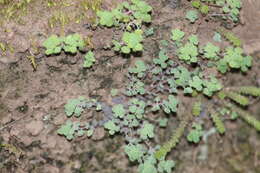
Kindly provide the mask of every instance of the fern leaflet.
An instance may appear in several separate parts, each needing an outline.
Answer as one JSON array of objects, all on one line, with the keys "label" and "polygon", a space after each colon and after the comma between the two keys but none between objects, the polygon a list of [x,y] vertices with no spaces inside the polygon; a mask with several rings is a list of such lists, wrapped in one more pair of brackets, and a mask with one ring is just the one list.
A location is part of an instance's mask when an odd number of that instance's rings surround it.
[{"label": "fern leaflet", "polygon": [[260,131],[260,121],[255,118],[254,116],[238,107],[234,105],[230,104],[228,104],[229,107],[238,113],[239,117],[241,118],[250,125],[254,127],[257,131]]},{"label": "fern leaflet", "polygon": [[193,105],[192,110],[192,114],[195,116],[199,116],[201,112],[201,102],[195,102]]},{"label": "fern leaflet", "polygon": [[179,142],[179,140],[183,134],[186,126],[187,126],[188,123],[187,120],[182,120],[178,128],[174,131],[172,136],[171,139],[161,146],[161,147],[155,154],[155,156],[157,159],[161,159],[165,157],[167,153],[171,151]]},{"label": "fern leaflet", "polygon": [[216,127],[216,128],[220,134],[224,134],[226,129],[225,128],[224,124],[220,117],[219,118],[219,114],[215,112],[210,114],[212,115],[211,116],[212,120],[214,123]]},{"label": "fern leaflet", "polygon": [[249,104],[249,102],[248,98],[247,98],[244,96],[238,93],[231,91],[227,91],[225,92],[226,96],[227,97],[237,103],[243,106],[245,106]]},{"label": "fern leaflet", "polygon": [[235,34],[231,32],[222,27],[221,27],[217,29],[217,33],[218,32],[222,35],[230,42],[235,46],[240,47],[242,45],[242,41],[235,35],[233,35]]},{"label": "fern leaflet", "polygon": [[260,96],[260,88],[252,86],[244,86],[240,87],[232,88],[230,89],[233,90],[239,93],[253,96],[258,97]]}]

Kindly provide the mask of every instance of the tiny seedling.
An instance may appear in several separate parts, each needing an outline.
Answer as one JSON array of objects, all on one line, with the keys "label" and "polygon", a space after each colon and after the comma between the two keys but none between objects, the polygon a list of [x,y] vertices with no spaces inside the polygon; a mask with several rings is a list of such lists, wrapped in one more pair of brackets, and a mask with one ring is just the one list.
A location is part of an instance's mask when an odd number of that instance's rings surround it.
[{"label": "tiny seedling", "polygon": [[221,36],[218,32],[214,32],[213,40],[217,42],[221,42],[222,41]]},{"label": "tiny seedling", "polygon": [[65,112],[67,116],[68,117],[72,117],[70,116],[75,115],[77,117],[81,116],[81,114],[83,111],[83,110],[82,106],[85,101],[85,98],[84,97],[80,97],[77,99],[72,99],[68,101],[68,102],[65,106]]},{"label": "tiny seedling", "polygon": [[150,28],[146,30],[145,31],[144,33],[146,37],[152,36],[154,33],[154,28]]},{"label": "tiny seedling", "polygon": [[149,138],[153,138],[154,136],[154,125],[147,122],[146,121],[143,125],[143,126],[138,132],[140,136],[141,139],[144,140],[148,139]]},{"label": "tiny seedling", "polygon": [[131,50],[134,52],[141,51],[143,50],[143,47],[141,43],[143,39],[142,34],[142,30],[135,30],[135,31],[131,33],[129,32],[125,32],[123,35],[122,40],[124,43],[125,44],[121,47],[121,51],[126,54],[128,54],[132,51]]},{"label": "tiny seedling", "polygon": [[115,117],[122,118],[125,116],[126,112],[122,104],[118,104],[114,106],[113,105],[112,112],[113,110],[113,114]]},{"label": "tiny seedling", "polygon": [[63,48],[65,52],[75,54],[77,51],[77,49],[82,50],[84,49],[85,45],[84,41],[79,34],[71,34],[64,38],[63,43]]},{"label": "tiny seedling", "polygon": [[168,118],[160,118],[158,121],[160,127],[166,127],[168,122]]},{"label": "tiny seedling", "polygon": [[146,91],[145,86],[145,85],[141,80],[134,78],[133,79],[130,83],[129,81],[129,85],[128,83],[125,93],[128,96],[134,96],[140,94],[140,95],[144,95]]},{"label": "tiny seedling", "polygon": [[113,97],[119,94],[117,93],[119,92],[118,89],[112,88],[110,92],[111,96]]},{"label": "tiny seedling", "polygon": [[67,124],[62,125],[57,131],[58,134],[60,135],[64,135],[68,140],[72,140],[75,136],[74,136],[77,131],[79,131],[79,123],[74,122],[74,123],[68,120],[66,123]]},{"label": "tiny seedling", "polygon": [[143,44],[142,46],[143,37],[142,35],[143,31],[139,29],[138,29],[133,32],[124,32],[122,37],[122,41],[120,42],[113,40],[112,42],[114,46],[113,50],[120,52],[124,54],[130,54],[132,52],[138,52],[143,50]]},{"label": "tiny seedling", "polygon": [[237,47],[236,48],[232,47],[227,47],[226,50],[224,57],[217,62],[217,66],[218,70],[222,73],[226,73],[229,68],[234,69],[239,69],[243,72],[246,72],[251,67],[252,63],[252,57],[250,56],[245,56],[243,55],[243,51],[241,48]]},{"label": "tiny seedling", "polygon": [[132,73],[137,74],[137,77],[140,78],[144,77],[145,73],[145,72],[147,69],[146,65],[145,64],[142,60],[137,60],[135,63],[135,67],[133,68],[129,68],[129,73]]},{"label": "tiny seedling", "polygon": [[171,31],[172,33],[172,37],[171,38],[173,41],[180,42],[184,36],[186,34],[184,32],[179,29],[175,29]]},{"label": "tiny seedling", "polygon": [[84,57],[84,62],[83,67],[85,68],[89,68],[94,64],[96,60],[94,56],[94,53],[91,51],[89,51]]},{"label": "tiny seedling", "polygon": [[185,61],[189,63],[197,63],[198,59],[197,58],[198,54],[198,50],[197,46],[189,42],[187,43],[182,47],[180,47],[178,51],[178,55],[179,59]]},{"label": "tiny seedling", "polygon": [[142,145],[138,144],[134,145],[133,144],[130,144],[126,145],[124,149],[126,154],[127,154],[130,160],[130,161],[134,162],[135,161],[141,160],[145,153],[145,149]]},{"label": "tiny seedling", "polygon": [[159,54],[159,58],[157,58],[153,59],[153,62],[158,65],[160,65],[161,68],[164,69],[168,66],[167,65],[166,61],[169,59],[167,55],[166,56],[166,51],[164,50],[160,50]]},{"label": "tiny seedling", "polygon": [[187,140],[190,142],[198,143],[203,135],[203,133],[202,126],[199,124],[193,124],[192,128],[193,128],[189,133],[187,137]]},{"label": "tiny seedling", "polygon": [[213,60],[217,60],[219,58],[218,55],[220,51],[220,48],[216,46],[211,43],[207,43],[203,50],[204,52],[204,54],[205,58]]},{"label": "tiny seedling", "polygon": [[116,123],[111,120],[109,121],[104,124],[104,128],[108,130],[109,130],[109,134],[112,135],[113,135],[117,132],[119,132],[120,128],[119,126],[115,124]]},{"label": "tiny seedling", "polygon": [[164,112],[168,114],[172,112],[176,112],[177,111],[177,107],[179,102],[178,99],[176,99],[173,95],[169,95],[168,97],[168,101],[164,100],[162,105]]},{"label": "tiny seedling", "polygon": [[187,12],[186,15],[186,19],[187,19],[192,23],[194,23],[198,18],[198,16],[197,11],[193,10],[191,10]]},{"label": "tiny seedling", "polygon": [[110,11],[99,11],[98,10],[97,15],[99,19],[98,23],[102,26],[109,27],[116,26],[120,26],[120,24],[125,24],[127,27],[131,23],[138,21],[138,25],[144,23],[150,23],[151,21],[151,17],[150,12],[152,11],[152,7],[145,2],[141,0],[132,0],[131,3],[126,2],[119,3],[119,5],[114,9]]},{"label": "tiny seedling", "polygon": [[79,48],[79,50],[83,50],[85,46],[85,42],[84,41],[79,34],[75,33],[76,34],[72,34],[65,37],[59,37],[56,35],[52,35],[42,43],[45,48],[45,53],[46,55],[59,54],[63,50],[67,53],[75,54]]},{"label": "tiny seedling", "polygon": [[51,35],[48,39],[43,42],[43,46],[46,48],[45,53],[47,55],[55,54],[59,54],[61,52],[62,48],[62,42],[63,42],[62,38],[60,38],[56,35]]}]

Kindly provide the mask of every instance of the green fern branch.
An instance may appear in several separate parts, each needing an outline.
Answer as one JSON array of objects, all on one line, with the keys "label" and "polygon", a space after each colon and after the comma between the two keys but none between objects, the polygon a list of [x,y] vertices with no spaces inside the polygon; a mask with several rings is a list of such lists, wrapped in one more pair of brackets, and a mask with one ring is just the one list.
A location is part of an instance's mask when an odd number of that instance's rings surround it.
[{"label": "green fern branch", "polygon": [[215,123],[213,124],[217,127],[216,128],[220,134],[224,134],[226,130],[223,122],[219,116],[220,115],[216,112],[212,112],[214,113],[211,113],[211,117],[213,122]]},{"label": "green fern branch", "polygon": [[255,118],[254,116],[238,107],[234,105],[229,103],[229,104],[226,105],[228,106],[233,110],[238,113],[239,117],[241,118],[250,125],[254,127],[257,131],[260,131],[260,121]]},{"label": "green fern branch", "polygon": [[193,105],[192,110],[192,114],[195,116],[199,116],[201,112],[201,102],[195,102]]},{"label": "green fern branch", "polygon": [[169,152],[178,144],[180,139],[184,132],[186,125],[187,127],[188,121],[186,120],[182,120],[178,128],[174,131],[172,136],[171,139],[161,146],[161,148],[156,152],[155,153],[155,158],[159,159],[157,160],[164,158],[167,154]]},{"label": "green fern branch", "polygon": [[225,92],[225,96],[237,103],[243,106],[249,105],[249,99],[242,95],[238,93],[231,91],[225,91],[224,94]]},{"label": "green fern branch", "polygon": [[258,97],[260,96],[260,89],[259,87],[249,86],[244,86],[240,87],[233,87],[229,89],[235,91],[239,93],[253,96]]},{"label": "green fern branch", "polygon": [[224,91],[221,91],[217,93],[218,98],[222,100],[225,99],[226,95]]},{"label": "green fern branch", "polygon": [[217,32],[218,32],[222,35],[230,42],[235,46],[240,47],[242,45],[242,41],[235,35],[233,35],[235,34],[231,32],[222,27],[218,27],[220,28],[217,28]]}]

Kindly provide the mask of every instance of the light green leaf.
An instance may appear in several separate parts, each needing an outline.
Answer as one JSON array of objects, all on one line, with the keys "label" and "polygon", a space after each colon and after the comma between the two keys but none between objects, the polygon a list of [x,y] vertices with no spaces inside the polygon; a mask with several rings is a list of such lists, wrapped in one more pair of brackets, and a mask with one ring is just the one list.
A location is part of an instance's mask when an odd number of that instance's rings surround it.
[{"label": "light green leaf", "polygon": [[93,65],[96,60],[95,61],[94,53],[91,51],[87,51],[89,52],[85,55],[84,60],[83,68],[84,67],[85,68],[89,68]]},{"label": "light green leaf", "polygon": [[162,66],[160,67],[164,69],[168,66],[167,65],[166,61],[169,59],[167,55],[165,50],[163,49],[161,50],[160,50],[159,54],[159,58],[154,58],[153,61],[154,63],[159,65]]},{"label": "light green leaf", "polygon": [[175,162],[171,160],[165,160],[167,161],[163,160],[159,162],[158,167],[158,171],[161,173],[165,173],[163,172],[170,173],[171,173],[173,168],[175,167]]},{"label": "light green leaf", "polygon": [[198,91],[202,91],[203,87],[203,81],[199,76],[195,76],[192,78],[193,79],[189,81],[189,85],[194,88]]},{"label": "light green leaf", "polygon": [[61,52],[62,41],[61,37],[60,39],[57,35],[51,35],[48,39],[43,42],[43,45],[46,49],[45,53],[46,55],[57,54]]},{"label": "light green leaf", "polygon": [[122,104],[118,104],[114,106],[113,106],[112,110],[114,114],[112,114],[116,117],[123,118],[126,112]]},{"label": "light green leaf", "polygon": [[145,140],[149,138],[153,138],[154,136],[154,125],[147,122],[145,122],[142,128],[138,130],[138,132],[140,136],[141,139]]},{"label": "light green leaf", "polygon": [[168,118],[161,118],[157,121],[159,122],[159,126],[162,127],[166,127],[168,122]]},{"label": "light green leaf", "polygon": [[109,121],[104,124],[104,128],[109,130],[109,134],[112,135],[116,134],[115,133],[120,131],[120,127],[115,124],[111,119],[110,121]]},{"label": "light green leaf", "polygon": [[140,30],[134,30],[136,31],[132,33],[128,32],[124,32],[122,39],[126,44],[128,46],[126,47],[133,48],[131,49],[135,48],[137,44],[141,44],[140,43],[143,39],[142,35],[142,31]]},{"label": "light green leaf", "polygon": [[214,60],[218,59],[218,56],[217,56],[220,51],[220,48],[216,46],[211,43],[207,43],[205,47],[204,48],[204,54],[207,59],[211,59]]},{"label": "light green leaf", "polygon": [[114,25],[115,22],[113,13],[112,13],[108,11],[98,11],[97,14],[98,17],[100,18],[99,23],[104,26],[110,27]]},{"label": "light green leaf", "polygon": [[130,160],[130,161],[134,162],[132,161],[137,161],[142,160],[140,159],[144,156],[145,152],[145,148],[141,145],[140,144],[132,145],[134,144],[129,144],[125,146],[124,149],[125,152],[128,156]]},{"label": "light green leaf", "polygon": [[82,97],[77,98],[79,99],[73,99],[69,100],[67,104],[66,104],[64,108],[65,108],[65,112],[68,118],[69,117],[71,117],[75,112],[75,116],[78,117],[80,116],[83,111],[82,106],[81,108],[81,104],[85,102],[85,99]]},{"label": "light green leaf", "polygon": [[139,172],[140,173],[158,173],[156,168],[154,164],[154,163],[149,160],[145,160],[147,161],[144,161],[144,163],[140,164],[138,168]]},{"label": "light green leaf", "polygon": [[217,32],[215,32],[213,38],[213,40],[217,42],[221,42],[222,40],[221,39],[221,35]]},{"label": "light green leaf", "polygon": [[137,74],[138,78],[142,78],[144,76],[144,72],[148,69],[147,68],[145,64],[142,60],[137,60],[135,63],[135,67],[131,68],[129,68],[129,72],[132,73],[133,73]]},{"label": "light green leaf", "polygon": [[175,29],[171,31],[172,33],[172,37],[170,38],[174,41],[182,41],[180,40],[184,37],[185,33],[179,29]]},{"label": "light green leaf", "polygon": [[187,19],[192,23],[193,23],[198,19],[197,12],[198,11],[192,10],[191,10],[187,12],[186,15],[186,19]]},{"label": "light green leaf", "polygon": [[68,140],[72,140],[74,138],[74,134],[75,134],[78,129],[79,131],[79,123],[72,123],[72,122],[68,120],[66,123],[67,124],[62,125],[57,131],[58,134],[60,135],[64,135],[67,139]]},{"label": "light green leaf", "polygon": [[164,112],[168,114],[171,112],[175,112],[177,111],[177,107],[179,102],[178,101],[173,95],[169,95],[168,98],[169,101],[166,101],[164,100],[162,105],[163,107]]},{"label": "light green leaf", "polygon": [[187,140],[190,142],[198,143],[200,140],[203,134],[202,126],[199,124],[193,124],[193,130],[190,131],[187,137]]}]

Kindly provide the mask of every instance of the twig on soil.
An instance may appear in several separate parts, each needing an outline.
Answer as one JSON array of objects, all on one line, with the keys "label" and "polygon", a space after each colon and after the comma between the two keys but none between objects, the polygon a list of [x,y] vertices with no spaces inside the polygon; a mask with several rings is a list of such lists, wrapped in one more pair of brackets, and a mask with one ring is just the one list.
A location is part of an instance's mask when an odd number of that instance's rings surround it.
[{"label": "twig on soil", "polygon": [[208,4],[206,5],[218,8],[222,8],[222,6],[214,4]]},{"label": "twig on soil", "polygon": [[212,13],[214,14],[208,14],[212,17],[221,16],[229,16],[229,14],[219,13]]},{"label": "twig on soil", "polygon": [[14,124],[28,116],[29,115],[25,115],[20,118],[9,123],[8,123],[2,127],[0,127],[0,131],[4,130],[6,128],[14,125]]}]

